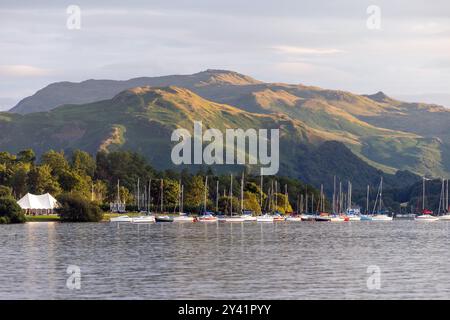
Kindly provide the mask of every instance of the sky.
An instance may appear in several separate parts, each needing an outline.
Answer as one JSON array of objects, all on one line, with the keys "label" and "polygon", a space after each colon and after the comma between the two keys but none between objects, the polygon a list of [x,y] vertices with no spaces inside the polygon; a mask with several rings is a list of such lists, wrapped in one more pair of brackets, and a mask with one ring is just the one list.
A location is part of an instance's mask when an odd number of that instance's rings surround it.
[{"label": "sky", "polygon": [[[326,1],[285,0],[267,1],[206,0],[88,1],[34,1],[0,0],[0,109],[8,109],[25,97],[53,82],[64,81],[82,81],[88,79],[127,79],[135,77],[175,74],[189,74],[212,68],[233,70],[267,82],[299,83],[366,94],[381,91],[394,97],[450,105],[450,0],[425,1],[421,0],[372,1],[358,0]],[[80,29],[68,29],[68,5],[77,5],[81,11]],[[380,9],[379,19],[369,7],[373,5]]]}]

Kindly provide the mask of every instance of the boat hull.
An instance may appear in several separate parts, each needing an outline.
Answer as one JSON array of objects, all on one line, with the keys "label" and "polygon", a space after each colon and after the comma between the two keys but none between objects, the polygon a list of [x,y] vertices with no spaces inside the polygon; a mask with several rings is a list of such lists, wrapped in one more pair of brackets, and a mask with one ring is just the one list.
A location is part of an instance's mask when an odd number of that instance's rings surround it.
[{"label": "boat hull", "polygon": [[330,222],[332,218],[331,217],[321,216],[317,216],[319,217],[315,217],[314,220],[317,222]]},{"label": "boat hull", "polygon": [[258,219],[254,216],[248,215],[242,215],[241,217],[247,222],[255,221]]},{"label": "boat hull", "polygon": [[132,223],[137,224],[142,224],[155,223],[155,221],[156,221],[154,216],[140,216],[142,217],[138,217],[132,218]]},{"label": "boat hull", "polygon": [[262,216],[260,216],[256,217],[256,221],[258,222],[269,223],[274,222],[274,218],[272,216],[264,215]]},{"label": "boat hull", "polygon": [[393,218],[386,215],[375,215],[372,217],[372,221],[392,221],[393,219]]},{"label": "boat hull", "polygon": [[173,222],[194,222],[195,220],[195,218],[193,217],[182,216],[178,216],[173,218]]},{"label": "boat hull", "polygon": [[123,223],[128,223],[132,222],[132,218],[127,216],[120,216],[118,217],[110,218],[110,222]]},{"label": "boat hull", "polygon": [[448,214],[446,215],[441,216],[440,215],[439,220],[447,221],[450,221],[450,215]]},{"label": "boat hull", "polygon": [[221,222],[234,223],[238,223],[245,222],[245,219],[241,217],[226,217],[224,218],[219,218],[218,221]]},{"label": "boat hull", "polygon": [[156,216],[155,219],[156,222],[173,222],[174,220],[174,218],[169,216]]},{"label": "boat hull", "polygon": [[428,215],[421,215],[419,216],[418,216],[414,219],[415,221],[428,222],[434,222],[439,220],[439,217]]},{"label": "boat hull", "polygon": [[302,218],[300,217],[287,217],[285,220],[289,222],[301,222],[302,220]]}]

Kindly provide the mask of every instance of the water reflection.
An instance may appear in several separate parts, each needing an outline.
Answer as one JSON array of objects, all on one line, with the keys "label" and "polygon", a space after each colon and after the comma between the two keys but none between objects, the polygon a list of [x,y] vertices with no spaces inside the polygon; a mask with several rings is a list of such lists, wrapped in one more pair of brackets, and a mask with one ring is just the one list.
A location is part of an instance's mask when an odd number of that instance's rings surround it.
[{"label": "water reflection", "polygon": [[[355,298],[450,298],[449,272],[449,223],[417,223],[413,221],[395,221],[391,223],[240,223],[165,223],[146,225],[95,223],[91,224],[29,223],[22,225],[0,226],[1,255],[0,262],[3,271],[0,275],[0,298],[69,299],[103,298],[112,299],[181,299],[231,299],[244,298],[248,299]],[[66,268],[71,264],[80,266],[82,275],[81,290],[68,290]],[[370,264],[381,268],[381,290],[367,289],[367,268]]]}]

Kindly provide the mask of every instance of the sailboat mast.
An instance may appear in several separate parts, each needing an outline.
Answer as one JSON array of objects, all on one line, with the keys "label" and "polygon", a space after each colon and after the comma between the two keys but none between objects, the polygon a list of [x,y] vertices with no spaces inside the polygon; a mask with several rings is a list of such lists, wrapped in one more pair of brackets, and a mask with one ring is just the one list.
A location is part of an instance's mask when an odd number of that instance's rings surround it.
[{"label": "sailboat mast", "polygon": [[334,174],[333,181],[333,191],[332,208],[332,213],[335,214],[336,212],[336,177]]},{"label": "sailboat mast", "polygon": [[287,201],[288,195],[287,188],[287,184],[285,184],[285,201],[284,205],[285,209],[284,207],[285,214],[287,211],[287,205],[288,199]]},{"label": "sailboat mast", "polygon": [[117,184],[117,197],[118,203],[121,203],[120,192],[120,179],[118,179]]},{"label": "sailboat mast", "polygon": [[380,196],[379,207],[379,211],[381,214],[382,206],[382,195],[383,181],[383,177],[381,177],[380,186]]},{"label": "sailboat mast", "polygon": [[274,193],[275,199],[275,207],[277,211],[278,209],[278,196],[277,198],[278,190],[278,185],[276,179],[275,181],[275,195]]},{"label": "sailboat mast", "polygon": [[148,211],[151,212],[151,205],[152,201],[151,196],[151,183],[152,179],[150,177],[148,184]]},{"label": "sailboat mast", "polygon": [[218,208],[219,196],[219,180],[217,180],[216,183],[216,213],[218,212]]},{"label": "sailboat mast", "polygon": [[445,211],[448,212],[448,178],[446,181],[446,189],[445,204]]},{"label": "sailboat mast", "polygon": [[207,210],[207,198],[208,182],[208,176],[206,176],[205,179],[205,184],[204,199],[204,212],[208,211]]},{"label": "sailboat mast", "polygon": [[140,210],[140,180],[138,176],[137,185],[137,208],[139,212]]},{"label": "sailboat mast", "polygon": [[244,172],[242,173],[241,182],[241,194],[240,209],[242,215],[243,212],[243,208],[244,210],[243,203],[243,198],[244,182]]},{"label": "sailboat mast", "polygon": [[233,192],[232,194],[233,184],[233,176],[231,173],[230,178],[230,216],[234,215],[233,214],[233,210],[232,207],[233,203],[232,198]]},{"label": "sailboat mast", "polygon": [[260,206],[262,210],[263,202],[263,177],[261,174],[260,179]]},{"label": "sailboat mast", "polygon": [[308,194],[306,189],[305,196],[305,213],[308,214],[309,207],[308,206]]},{"label": "sailboat mast", "polygon": [[423,181],[422,192],[423,193],[422,196],[422,210],[426,209],[425,208],[425,177],[423,177]]},{"label": "sailboat mast", "polygon": [[370,187],[371,186],[367,185],[367,189],[366,202],[366,214],[369,214],[369,199]]},{"label": "sailboat mast", "polygon": [[181,195],[180,210],[183,214],[184,211],[184,185],[181,185]]},{"label": "sailboat mast", "polygon": [[163,187],[164,189],[163,179],[161,179],[161,213],[163,213],[163,208],[164,194]]}]

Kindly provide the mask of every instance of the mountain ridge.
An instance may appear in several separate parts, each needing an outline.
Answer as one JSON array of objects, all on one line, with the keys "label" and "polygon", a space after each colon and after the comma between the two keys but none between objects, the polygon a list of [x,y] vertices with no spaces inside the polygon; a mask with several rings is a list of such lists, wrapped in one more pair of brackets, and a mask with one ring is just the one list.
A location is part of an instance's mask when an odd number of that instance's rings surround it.
[{"label": "mountain ridge", "polygon": [[[447,128],[447,124],[450,119],[450,112],[441,106],[417,103],[406,103],[392,98],[380,91],[374,94],[360,95],[340,90],[332,90],[300,84],[274,83],[265,83],[233,71],[209,69],[192,75],[173,75],[157,77],[141,77],[123,81],[109,80],[88,80],[78,83],[62,82],[58,84],[52,84],[39,91],[33,96],[25,98],[26,103],[18,104],[13,111],[42,109],[46,111],[62,105],[86,104],[85,100],[93,100],[86,103],[111,99],[123,91],[134,88],[148,86],[157,88],[173,86],[186,89],[199,97],[221,105],[227,105],[257,115],[281,114],[300,123],[307,128],[312,140],[321,142],[332,140],[343,142],[359,158],[374,166],[387,172],[394,172],[398,170],[409,170],[416,173],[437,176],[448,176],[450,172],[450,138],[450,132]],[[47,97],[52,97],[52,102],[46,102]],[[76,107],[72,107],[72,112],[76,112]]]}]

